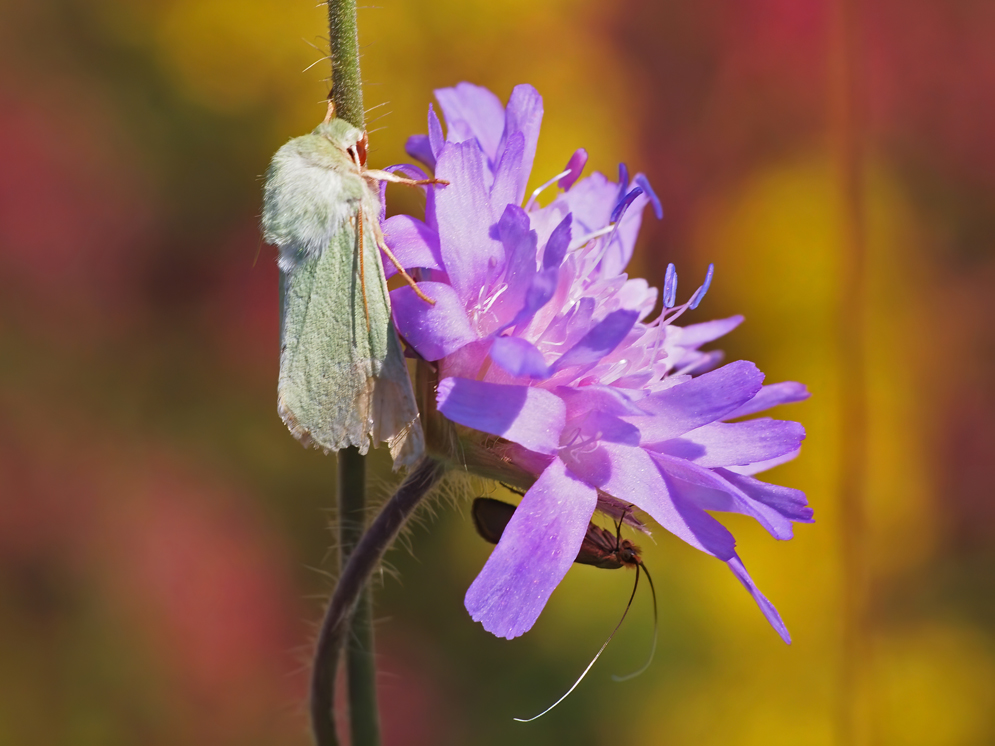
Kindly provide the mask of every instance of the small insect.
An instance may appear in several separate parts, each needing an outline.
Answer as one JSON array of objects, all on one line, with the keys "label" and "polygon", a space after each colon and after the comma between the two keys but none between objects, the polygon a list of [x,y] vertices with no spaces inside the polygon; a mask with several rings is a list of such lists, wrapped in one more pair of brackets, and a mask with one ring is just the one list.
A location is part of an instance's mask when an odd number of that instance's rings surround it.
[{"label": "small insect", "polygon": [[[633,590],[620,620],[612,632],[577,680],[560,698],[544,711],[529,719],[513,718],[519,722],[531,722],[546,714],[568,697],[584,678],[607,647],[622,624],[630,608],[638,586],[640,570],[645,573],[651,587],[653,601],[654,627],[652,647],[646,663],[636,671],[628,675],[611,677],[616,681],[625,681],[641,674],[648,668],[654,657],[657,641],[657,605],[653,581],[640,556],[640,549],[627,539],[621,539],[621,527],[624,516],[616,523],[615,534],[607,529],[590,522],[575,562],[605,569],[635,568],[636,572]],[[515,510],[515,506],[492,498],[478,497],[473,502],[472,515],[477,532],[487,541],[494,544],[498,543]]]},{"label": "small insect", "polygon": [[356,445],[365,454],[371,443],[387,442],[396,466],[412,463],[424,450],[423,434],[403,354],[391,317],[388,291],[379,250],[397,266],[400,274],[426,303],[433,303],[402,268],[385,243],[378,221],[381,209],[377,183],[385,181],[411,185],[449,183],[438,179],[410,180],[385,171],[366,169],[367,134],[335,115],[331,102],[325,120],[310,134],[290,140],[275,153],[266,175],[262,219],[264,239],[279,248],[281,351],[277,411],[296,439],[328,451]]}]

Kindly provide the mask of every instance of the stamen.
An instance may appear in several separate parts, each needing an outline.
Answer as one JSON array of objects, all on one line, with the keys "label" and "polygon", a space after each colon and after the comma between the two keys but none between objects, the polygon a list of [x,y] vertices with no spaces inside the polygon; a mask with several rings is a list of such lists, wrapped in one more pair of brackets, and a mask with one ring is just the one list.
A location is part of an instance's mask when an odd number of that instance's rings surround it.
[{"label": "stamen", "polygon": [[665,308],[673,308],[676,300],[677,280],[677,275],[674,263],[669,263],[666,271],[663,292],[663,303]]},{"label": "stamen", "polygon": [[572,172],[569,168],[566,170],[561,172],[545,183],[535,189],[525,207],[525,211],[527,212],[531,210],[540,194],[546,189]]},{"label": "stamen", "polygon": [[614,231],[614,226],[610,224],[603,228],[592,232],[572,241],[570,246],[569,251],[573,251],[582,247],[590,241]]},{"label": "stamen", "polygon": [[611,213],[610,222],[615,223],[619,222],[629,206],[643,192],[641,188],[635,187],[620,200]]},{"label": "stamen", "polygon": [[696,309],[707,292],[710,286],[714,270],[714,264],[709,264],[705,281],[702,286],[697,289],[688,303],[690,309],[692,310]]},{"label": "stamen", "polygon": [[634,180],[637,185],[642,188],[644,193],[646,194],[654,208],[654,212],[658,220],[663,219],[663,211],[662,204],[652,188],[647,177],[644,174],[640,173],[635,176]]},{"label": "stamen", "polygon": [[629,181],[628,169],[625,163],[619,163],[618,178],[619,187],[617,200],[621,200],[621,199],[628,189]]},{"label": "stamen", "polygon": [[560,179],[559,183],[559,187],[565,192],[570,189],[580,176],[585,166],[588,159],[587,151],[583,148],[579,148],[570,158],[566,166],[569,174]]}]

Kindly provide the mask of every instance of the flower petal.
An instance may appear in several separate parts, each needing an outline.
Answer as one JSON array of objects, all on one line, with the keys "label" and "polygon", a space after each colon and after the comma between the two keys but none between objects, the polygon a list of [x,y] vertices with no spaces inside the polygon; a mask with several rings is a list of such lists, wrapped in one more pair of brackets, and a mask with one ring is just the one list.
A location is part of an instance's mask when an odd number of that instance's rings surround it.
[{"label": "flower petal", "polygon": [[407,140],[405,146],[405,151],[408,155],[422,163],[431,169],[434,169],[436,161],[428,135],[411,135]]},{"label": "flower petal", "polygon": [[554,590],[574,562],[597,503],[597,491],[570,473],[561,461],[554,460],[525,495],[484,567],[466,592],[465,605],[473,620],[481,622],[486,630],[499,637],[512,639],[531,629]]},{"label": "flower petal", "polygon": [[432,150],[432,168],[435,169],[435,162],[442,150],[445,141],[441,124],[432,104],[430,102],[429,106],[428,119],[429,143]]},{"label": "flower petal", "polygon": [[783,382],[766,386],[763,386],[755,397],[724,417],[725,420],[756,413],[778,405],[799,402],[807,399],[811,396],[805,385],[797,382]]},{"label": "flower petal", "polygon": [[545,362],[542,354],[536,347],[526,340],[518,337],[500,337],[495,340],[490,352],[491,357],[497,365],[515,377],[526,376],[536,379],[544,379],[549,377],[550,373],[549,367]]},{"label": "flower petal", "polygon": [[744,475],[738,474],[725,469],[716,469],[715,473],[739,489],[751,499],[768,506],[793,522],[808,523],[814,522],[812,508],[808,506],[807,499],[803,491],[763,482]]},{"label": "flower petal", "polygon": [[493,161],[504,129],[505,111],[499,98],[488,89],[465,82],[461,82],[452,88],[436,89],[434,93],[442,109],[448,129],[447,140],[451,142],[461,142],[472,139],[476,139],[489,160]]},{"label": "flower petal", "polygon": [[505,123],[502,145],[506,147],[516,133],[521,133],[523,137],[523,153],[518,174],[516,198],[512,201],[516,204],[521,204],[534,161],[543,113],[543,101],[536,89],[530,85],[520,84],[513,89],[505,114]]},{"label": "flower petal", "polygon": [[651,456],[642,448],[610,443],[601,443],[594,451],[565,450],[560,454],[571,470],[591,484],[617,498],[637,505],[668,531],[698,549],[724,560],[734,557],[735,540],[728,530],[703,510],[684,499],[670,488]]},{"label": "flower petal", "polygon": [[726,563],[737,578],[749,592],[771,625],[787,645],[791,643],[791,637],[785,625],[775,607],[759,590],[746,570],[739,556],[735,555]]},{"label": "flower petal", "polygon": [[801,447],[775,458],[744,465],[736,465],[724,467],[729,471],[744,475],[754,475],[791,461],[799,455]]},{"label": "flower petal", "polygon": [[590,441],[609,442],[633,446],[639,446],[639,431],[635,426],[611,414],[598,410],[592,410],[573,420],[568,420],[561,442],[568,442],[578,436]]},{"label": "flower petal", "polygon": [[604,319],[592,328],[572,347],[555,362],[554,369],[559,370],[573,366],[585,365],[598,362],[603,357],[615,349],[632,328],[639,315],[636,311],[619,310],[608,314]]},{"label": "flower petal", "polygon": [[571,233],[572,215],[568,213],[552,232],[544,248],[542,256],[543,265],[545,269],[557,268],[562,264],[571,240]]},{"label": "flower petal", "polygon": [[[417,267],[430,269],[445,270],[442,261],[438,234],[423,222],[407,215],[397,215],[387,219],[383,225],[384,240],[394,255],[406,270]],[[384,257],[383,261],[386,277],[389,278],[396,274],[397,270],[392,262]]]},{"label": "flower petal", "polygon": [[640,413],[639,408],[625,392],[613,386],[593,385],[579,387],[561,386],[556,388],[556,394],[566,402],[567,408],[567,418],[572,419],[595,409],[617,416],[630,415]]},{"label": "flower petal", "polygon": [[489,383],[463,378],[446,378],[438,386],[437,403],[440,412],[454,422],[490,434],[500,436],[540,453],[556,454],[565,420],[565,404],[554,393],[534,387]]},{"label": "flower petal", "polygon": [[805,436],[804,427],[796,422],[760,418],[736,423],[716,422],[696,429],[677,438],[653,445],[653,450],[693,461],[702,467],[716,467],[752,464],[772,459],[797,450]]},{"label": "flower petal", "polygon": [[522,197],[518,192],[524,154],[524,135],[520,132],[516,132],[509,138],[500,154],[494,168],[494,180],[491,190],[491,200],[496,209],[500,209],[505,205],[520,205]]},{"label": "flower petal", "polygon": [[468,305],[477,301],[482,288],[486,288],[503,263],[504,251],[501,242],[492,236],[491,227],[497,222],[492,212],[488,191],[484,179],[484,154],[474,141],[457,144],[447,144],[439,158],[436,171],[437,178],[448,180],[450,184],[438,191],[436,198],[436,215],[440,240],[441,255],[452,285],[463,302]]},{"label": "flower petal", "polygon": [[500,331],[511,326],[521,327],[529,322],[536,313],[554,297],[558,285],[559,277],[558,268],[552,268],[534,274],[526,291],[522,306],[512,321],[505,324]]},{"label": "flower petal", "polygon": [[654,417],[631,420],[643,434],[643,443],[654,443],[670,439],[707,424],[715,422],[756,395],[762,386],[763,375],[752,362],[737,361],[683,383],[653,394],[639,401],[639,405]]},{"label": "flower petal", "polygon": [[725,319],[714,320],[682,327],[670,327],[677,333],[674,343],[680,347],[694,348],[723,336],[739,326],[745,318],[739,314]]},{"label": "flower petal", "polygon": [[497,226],[497,233],[504,249],[504,282],[506,286],[496,299],[491,307],[491,315],[503,324],[500,331],[515,323],[515,317],[520,311],[531,286],[536,270],[536,258],[537,236],[535,231],[531,230],[529,218],[525,211],[517,205],[509,204],[505,207]]},{"label": "flower petal", "polygon": [[755,500],[722,474],[697,465],[685,460],[660,454],[652,454],[654,460],[671,479],[670,486],[691,503],[705,510],[739,513],[753,517],[776,539],[787,540],[793,537],[792,520],[765,502]]},{"label": "flower petal", "polygon": [[429,297],[436,301],[435,305],[430,305],[416,295],[410,286],[404,285],[392,291],[390,295],[394,319],[399,334],[427,360],[435,361],[476,340],[477,336],[471,327],[461,302],[449,285],[436,282],[419,282],[419,288]]}]

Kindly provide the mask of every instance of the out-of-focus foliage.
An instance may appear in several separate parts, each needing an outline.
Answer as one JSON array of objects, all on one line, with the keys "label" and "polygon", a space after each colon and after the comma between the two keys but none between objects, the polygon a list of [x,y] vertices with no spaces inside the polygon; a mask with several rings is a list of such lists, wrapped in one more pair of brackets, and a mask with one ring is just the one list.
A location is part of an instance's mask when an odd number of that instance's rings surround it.
[{"label": "out-of-focus foliage", "polygon": [[[300,449],[276,417],[277,314],[274,252],[258,241],[259,178],[276,146],[312,128],[325,111],[324,6],[282,0],[45,1],[0,4],[0,738],[0,744],[306,744],[303,702],[308,645],[334,565],[326,509],[334,503],[334,459]],[[512,642],[494,639],[466,616],[461,597],[489,551],[460,511],[443,501],[388,559],[401,578],[386,575],[376,594],[386,744],[541,743],[830,744],[838,705],[841,591],[838,486],[840,370],[835,345],[842,228],[828,104],[829,0],[468,2],[400,0],[359,11],[373,166],[403,161],[403,139],[423,130],[432,88],[470,79],[507,96],[515,82],[532,82],[545,97],[546,113],[535,170],[537,183],[558,172],[576,146],[587,147],[593,168],[612,172],[620,159],[647,173],[663,200],[667,219],[648,223],[632,270],[659,285],[668,260],[689,278],[714,260],[717,278],[697,320],[743,311],[748,321],[723,344],[730,358],[753,358],[772,380],[805,380],[815,396],[791,412],[810,432],[803,454],[773,480],[807,490],[819,521],[779,547],[747,520],[734,520],[744,558],[791,628],[796,643],[784,647],[721,566],[665,536],[644,543],[661,607],[660,647],[653,667],[636,681],[615,685],[607,676],[637,667],[649,645],[650,599],[641,594],[624,629],[584,684],[556,712],[527,727],[510,720],[543,709],[583,668],[623,609],[632,575],[580,566],[569,574],[532,633]],[[867,486],[871,583],[868,650],[859,693],[875,744],[974,744],[995,741],[995,497],[987,465],[995,448],[995,221],[995,107],[995,11],[984,0],[884,0],[865,7],[862,26],[868,165],[870,472]],[[391,210],[418,211],[418,196],[391,188]],[[386,486],[388,460],[378,452],[370,466]]]}]

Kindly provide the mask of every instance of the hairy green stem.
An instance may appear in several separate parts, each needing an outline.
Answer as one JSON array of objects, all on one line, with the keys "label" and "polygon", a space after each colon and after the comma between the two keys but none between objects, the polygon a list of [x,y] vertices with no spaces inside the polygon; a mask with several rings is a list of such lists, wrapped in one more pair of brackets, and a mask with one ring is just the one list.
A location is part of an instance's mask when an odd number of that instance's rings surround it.
[{"label": "hairy green stem", "polygon": [[[326,633],[328,615],[316,648],[312,677],[311,700],[312,729],[317,746],[339,746],[334,715],[334,687],[340,646],[348,628],[347,669],[351,739],[352,746],[380,746],[379,715],[376,698],[376,670],[373,641],[372,602],[364,577],[349,608],[349,615],[336,623],[342,628],[343,638],[329,645]],[[332,78],[331,98],[335,115],[365,131],[365,125],[355,0],[327,0]],[[338,480],[340,571],[344,572],[363,534],[366,514],[365,487],[365,460],[354,447],[339,451]]]},{"label": "hairy green stem", "polygon": [[362,83],[359,60],[358,30],[356,16],[356,0],[327,0],[330,36],[330,51],[332,63],[332,81],[331,98],[335,107],[335,116],[345,120],[361,130],[365,130],[365,113],[363,105]]},{"label": "hairy green stem", "polygon": [[[346,643],[346,657],[351,739],[352,746],[378,746],[380,742],[379,721],[376,692],[376,666],[374,652],[372,617],[372,599],[369,587],[365,587],[360,594],[352,619],[351,632]],[[338,452],[338,495],[339,569],[344,568],[364,533],[366,521],[365,480],[365,459],[356,448],[351,447]]]},{"label": "hairy green stem", "polygon": [[[319,635],[312,674],[310,710],[315,739],[318,746],[338,746],[333,709],[336,670],[343,645],[350,634],[350,623],[371,574],[417,506],[443,476],[446,467],[441,462],[429,457],[423,457],[410,472],[397,491],[387,502],[361,538],[341,571],[339,579],[328,606]],[[360,746],[359,742],[353,740],[353,746]]]}]

